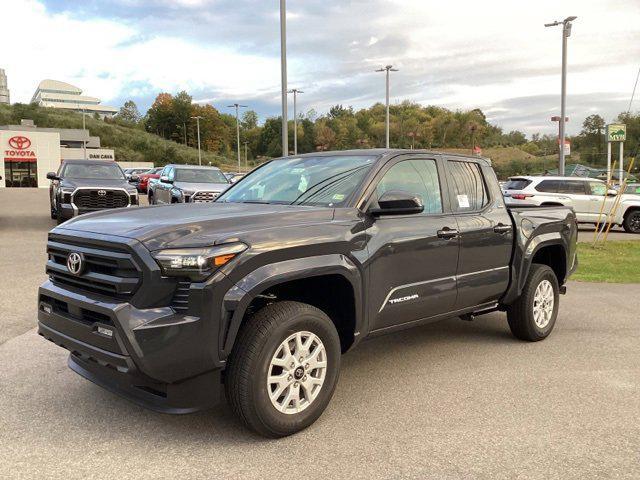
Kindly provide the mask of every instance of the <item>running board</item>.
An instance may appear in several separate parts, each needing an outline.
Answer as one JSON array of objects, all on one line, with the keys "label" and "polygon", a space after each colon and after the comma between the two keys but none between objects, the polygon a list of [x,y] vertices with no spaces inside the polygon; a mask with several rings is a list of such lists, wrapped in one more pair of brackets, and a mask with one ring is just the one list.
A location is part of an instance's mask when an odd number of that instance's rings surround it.
[{"label": "running board", "polygon": [[473,321],[475,318],[477,316],[493,312],[498,310],[498,303],[485,307],[479,310],[474,311],[460,316],[460,319],[464,321]]}]

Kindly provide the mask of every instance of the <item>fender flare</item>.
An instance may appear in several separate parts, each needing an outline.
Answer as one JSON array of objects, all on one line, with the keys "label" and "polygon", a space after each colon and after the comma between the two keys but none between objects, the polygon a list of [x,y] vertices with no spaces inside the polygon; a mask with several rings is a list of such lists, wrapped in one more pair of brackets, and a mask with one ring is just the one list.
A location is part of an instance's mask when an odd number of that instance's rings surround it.
[{"label": "fender flare", "polygon": [[265,265],[253,271],[238,281],[228,290],[223,299],[221,317],[219,337],[219,351],[221,359],[226,359],[231,352],[248,306],[260,293],[273,286],[293,280],[335,274],[342,276],[349,282],[353,290],[354,296],[356,332],[361,331],[363,319],[362,290],[362,276],[360,271],[353,261],[343,254],[330,254],[287,260]]},{"label": "fender flare", "polygon": [[[532,261],[538,251],[548,246],[559,245],[565,250],[565,256],[567,256],[566,245],[563,240],[562,235],[558,232],[551,232],[534,236],[526,245],[524,248],[522,256],[514,258],[514,262],[512,266],[512,278],[517,280],[511,284],[508,292],[504,296],[500,303],[509,304],[516,300],[521,295],[532,264]],[[566,279],[558,279],[561,284]]]}]

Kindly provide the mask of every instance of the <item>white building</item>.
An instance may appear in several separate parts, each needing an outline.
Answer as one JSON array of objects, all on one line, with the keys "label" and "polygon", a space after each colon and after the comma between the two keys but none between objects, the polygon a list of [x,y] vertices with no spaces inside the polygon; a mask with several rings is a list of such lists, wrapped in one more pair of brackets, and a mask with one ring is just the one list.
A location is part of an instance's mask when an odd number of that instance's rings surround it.
[{"label": "white building", "polygon": [[0,68],[0,104],[10,104],[10,98],[7,81],[7,78],[4,70]]},{"label": "white building", "polygon": [[117,108],[100,104],[101,100],[97,98],[83,95],[81,89],[70,84],[60,81],[47,79],[40,82],[30,102],[44,107],[57,108],[76,111],[84,111],[88,113],[96,113],[101,116],[112,116],[118,112]]}]

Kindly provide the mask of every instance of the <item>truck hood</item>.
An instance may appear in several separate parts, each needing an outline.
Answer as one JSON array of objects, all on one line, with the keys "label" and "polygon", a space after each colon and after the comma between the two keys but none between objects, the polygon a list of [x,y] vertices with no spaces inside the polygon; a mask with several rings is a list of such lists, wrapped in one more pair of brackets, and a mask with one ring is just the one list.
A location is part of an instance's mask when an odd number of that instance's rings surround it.
[{"label": "truck hood", "polygon": [[184,191],[195,192],[199,191],[212,192],[221,192],[227,189],[231,185],[226,183],[195,183],[175,182],[174,186]]},{"label": "truck hood", "polygon": [[97,212],[80,216],[70,220],[53,230],[54,233],[77,235],[82,232],[131,238],[140,241],[150,250],[209,246],[233,239],[241,239],[244,233],[328,222],[333,219],[334,210],[330,208],[282,205],[227,203],[209,203],[207,204],[184,204],[131,208]]}]

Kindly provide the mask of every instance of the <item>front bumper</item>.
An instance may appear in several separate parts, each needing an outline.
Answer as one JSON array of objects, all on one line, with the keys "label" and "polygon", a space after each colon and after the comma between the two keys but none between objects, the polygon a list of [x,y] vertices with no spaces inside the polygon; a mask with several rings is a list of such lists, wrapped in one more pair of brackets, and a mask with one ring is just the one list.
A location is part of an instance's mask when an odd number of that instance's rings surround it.
[{"label": "front bumper", "polygon": [[[139,309],[128,303],[114,303],[113,299],[99,295],[78,293],[58,286],[47,280],[39,289],[38,318],[38,334],[70,351],[69,367],[91,381],[150,409],[167,413],[187,413],[215,406],[222,398],[221,374],[224,362],[217,359],[218,333],[219,323],[207,318],[179,313],[170,307]],[[203,291],[194,293],[194,303],[202,307],[202,297],[213,298]]]}]

